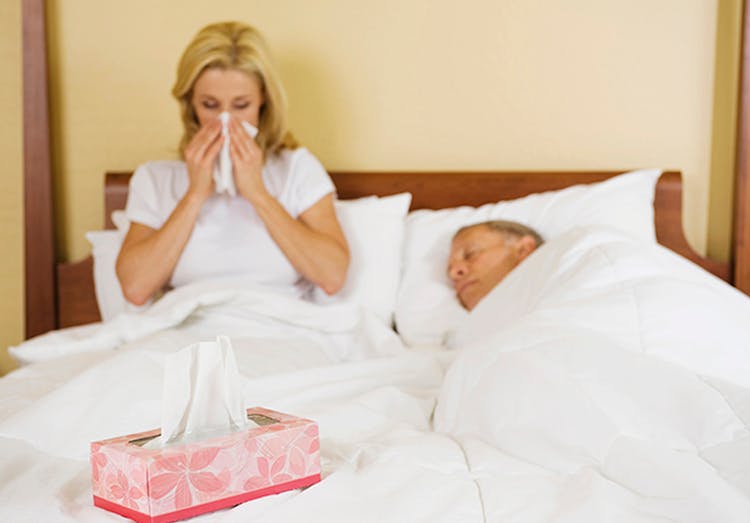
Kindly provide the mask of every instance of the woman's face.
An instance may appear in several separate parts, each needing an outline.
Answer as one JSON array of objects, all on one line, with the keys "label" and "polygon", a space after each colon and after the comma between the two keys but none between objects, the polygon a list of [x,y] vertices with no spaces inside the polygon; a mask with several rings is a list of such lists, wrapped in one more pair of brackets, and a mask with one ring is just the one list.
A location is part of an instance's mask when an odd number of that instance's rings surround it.
[{"label": "woman's face", "polygon": [[201,127],[218,117],[221,112],[227,111],[235,118],[246,121],[258,128],[260,110],[264,103],[264,98],[261,84],[256,77],[234,69],[208,68],[200,74],[193,87],[192,104],[199,123]]}]

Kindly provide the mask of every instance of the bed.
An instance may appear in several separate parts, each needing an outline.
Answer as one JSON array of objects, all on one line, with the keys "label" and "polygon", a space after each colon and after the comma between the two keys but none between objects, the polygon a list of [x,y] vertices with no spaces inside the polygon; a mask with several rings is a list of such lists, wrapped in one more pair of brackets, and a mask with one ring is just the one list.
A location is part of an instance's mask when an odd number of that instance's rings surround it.
[{"label": "bed", "polygon": [[[726,283],[722,266],[688,251],[679,226],[680,173],[651,171],[603,173],[333,173],[340,195],[353,198],[336,203],[346,233],[356,229],[352,216],[368,216],[360,231],[372,231],[364,246],[378,250],[377,271],[388,273],[388,244],[403,244],[395,302],[379,317],[374,307],[292,302],[230,279],[173,290],[146,312],[123,313],[101,324],[98,319],[90,260],[58,268],[58,274],[86,282],[61,302],[77,313],[60,316],[69,326],[26,341],[12,353],[26,365],[0,380],[0,514],[4,520],[113,521],[119,517],[92,506],[91,473],[88,442],[159,427],[161,387],[166,355],[199,339],[224,334],[232,339],[246,402],[313,419],[319,423],[323,480],[314,486],[267,497],[201,517],[211,521],[523,521],[746,521],[750,514],[750,401],[749,298]],[[468,315],[458,310],[442,269],[450,231],[481,216],[537,219],[548,240]],[[129,173],[108,174],[108,211],[120,208]],[[109,475],[111,485],[134,510],[145,496]],[[373,223],[388,232],[381,243],[374,233]],[[367,258],[353,242],[353,262]],[[523,197],[495,202],[496,194]],[[190,484],[190,496],[200,496],[199,487]],[[387,288],[380,274],[375,290]]]},{"label": "bed", "polygon": [[[353,199],[371,195],[384,196],[407,192],[413,195],[410,210],[448,208],[463,205],[477,206],[495,201],[516,199],[530,194],[556,190],[573,185],[601,181],[620,173],[614,171],[586,172],[331,172],[340,200]],[[723,263],[698,255],[690,246],[685,238],[682,227],[682,189],[680,172],[671,171],[663,174],[656,187],[654,207],[656,235],[660,243],[698,264],[725,281],[732,281],[731,263]],[[99,320],[92,275],[93,259],[89,258],[79,262],[58,264],[55,270],[57,303],[54,325],[59,328],[83,324]],[[104,201],[105,207],[104,226],[113,229],[112,212],[125,207],[128,183],[132,172],[112,172],[106,174]]]},{"label": "bed", "polygon": [[[89,441],[158,427],[164,356],[197,339],[226,333],[233,341],[246,402],[315,419],[320,425],[323,480],[310,488],[282,493],[201,517],[207,521],[619,521],[744,522],[750,520],[750,316],[748,257],[745,157],[740,156],[734,258],[725,264],[699,256],[686,243],[682,229],[680,172],[508,172],[332,173],[341,201],[336,207],[362,264],[376,250],[376,267],[361,265],[363,303],[297,303],[230,280],[177,289],[146,312],[125,312],[101,324],[93,273],[95,259],[60,264],[33,257],[28,274],[52,276],[28,278],[38,306],[28,310],[30,334],[41,334],[13,350],[27,364],[0,380],[0,521],[117,521],[122,519],[92,506]],[[532,221],[548,240],[469,315],[456,307],[442,267],[450,234],[459,225],[497,216]],[[108,173],[105,192],[107,233],[117,234],[111,213],[124,205],[129,173]],[[137,505],[143,495],[112,479],[125,503]],[[369,295],[390,289],[382,303]],[[40,209],[33,220],[42,221],[49,210]],[[370,242],[356,243],[365,231]]]}]

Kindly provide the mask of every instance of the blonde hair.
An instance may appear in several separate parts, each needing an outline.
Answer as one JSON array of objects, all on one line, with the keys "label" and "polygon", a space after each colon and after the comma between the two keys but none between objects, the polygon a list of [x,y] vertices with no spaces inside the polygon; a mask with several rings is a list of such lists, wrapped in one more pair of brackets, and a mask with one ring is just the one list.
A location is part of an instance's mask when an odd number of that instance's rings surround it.
[{"label": "blonde hair", "polygon": [[185,50],[178,64],[177,77],[171,93],[179,101],[184,129],[179,148],[180,153],[183,157],[185,149],[200,127],[192,102],[194,84],[202,72],[210,68],[229,69],[241,71],[259,80],[264,97],[264,104],[260,111],[258,128],[259,132],[255,139],[265,154],[275,154],[286,148],[293,149],[299,146],[288,129],[286,96],[277,74],[274,69],[268,48],[262,36],[255,28],[236,22],[226,22],[208,25],[199,31]]}]

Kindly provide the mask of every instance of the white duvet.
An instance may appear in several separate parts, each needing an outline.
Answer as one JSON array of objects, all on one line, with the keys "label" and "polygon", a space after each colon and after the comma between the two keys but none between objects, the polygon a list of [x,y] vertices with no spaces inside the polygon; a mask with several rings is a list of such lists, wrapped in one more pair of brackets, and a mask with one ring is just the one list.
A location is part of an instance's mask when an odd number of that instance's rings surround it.
[{"label": "white duvet", "polygon": [[457,436],[477,477],[488,521],[749,522],[750,518],[750,299],[670,252],[658,246],[643,247],[616,233],[590,229],[575,231],[544,246],[516,270],[477,307],[452,339],[461,350],[443,382],[435,419],[435,429]]},{"label": "white duvet", "polygon": [[30,364],[0,380],[0,521],[119,521],[123,519],[92,506],[87,451],[90,440],[157,427],[164,354],[197,339],[226,334],[232,337],[248,406],[259,405],[316,419],[320,425],[323,480],[311,488],[264,498],[201,517],[195,521],[308,521],[747,522],[750,516],[750,300],[672,253],[605,230],[579,230],[549,242],[519,267],[478,306],[452,338],[453,350],[405,350],[396,337],[365,310],[321,307],[282,298],[251,287],[214,282],[170,296],[144,318],[129,316],[114,323],[55,333],[14,349],[14,354]]}]

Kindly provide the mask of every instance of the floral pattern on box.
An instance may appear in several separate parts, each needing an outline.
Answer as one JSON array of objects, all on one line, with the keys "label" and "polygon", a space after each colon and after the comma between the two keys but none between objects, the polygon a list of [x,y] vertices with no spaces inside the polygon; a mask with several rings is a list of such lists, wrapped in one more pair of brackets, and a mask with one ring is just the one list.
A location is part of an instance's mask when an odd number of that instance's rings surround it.
[{"label": "floral pattern on box", "polygon": [[158,449],[147,449],[131,442],[157,436],[157,430],[91,443],[92,484],[94,496],[125,508],[150,516],[165,514],[275,486],[304,478],[319,477],[320,469],[318,428],[315,422],[261,408],[247,409],[248,414],[266,416],[279,422],[196,442]]}]

